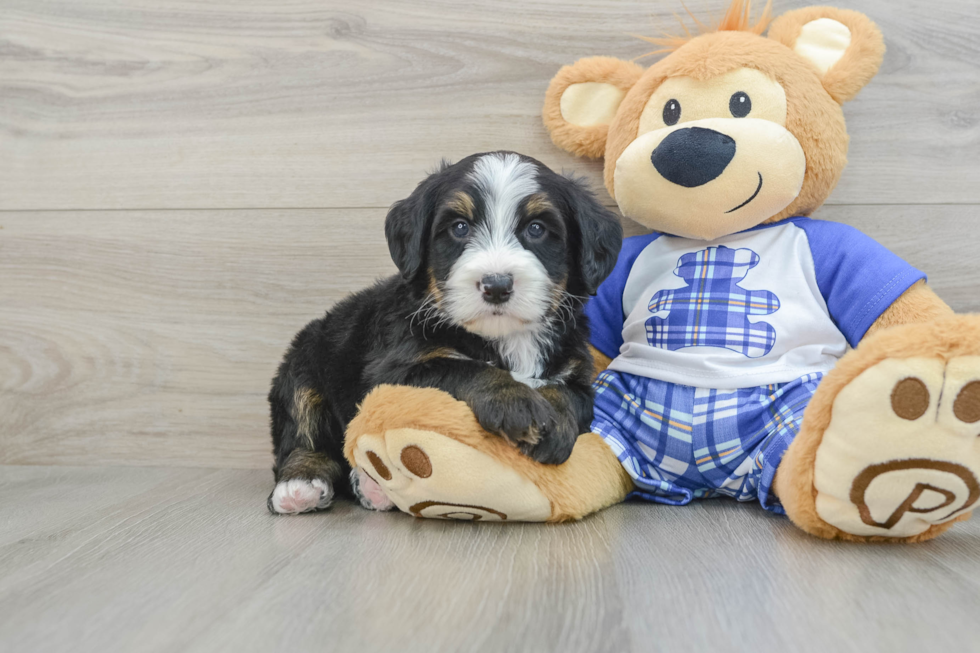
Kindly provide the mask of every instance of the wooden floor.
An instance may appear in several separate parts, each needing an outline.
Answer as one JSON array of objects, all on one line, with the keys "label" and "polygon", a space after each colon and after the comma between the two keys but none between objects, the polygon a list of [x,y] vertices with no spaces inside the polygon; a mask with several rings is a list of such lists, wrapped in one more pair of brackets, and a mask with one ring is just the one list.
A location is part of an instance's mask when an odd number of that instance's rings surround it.
[{"label": "wooden floor", "polygon": [[256,470],[108,467],[6,467],[0,467],[0,646],[4,651],[175,651],[389,651],[448,652],[506,650],[587,652],[710,651],[976,651],[980,645],[980,520],[971,521],[936,541],[913,547],[844,545],[815,540],[758,508],[716,499],[683,509],[627,503],[576,524],[558,526],[455,523],[417,520],[404,514],[372,513],[343,502],[329,513],[277,518],[259,509],[268,491],[269,474]]},{"label": "wooden floor", "polygon": [[[493,149],[514,149],[589,178],[605,202],[600,163],[572,159],[551,144],[539,119],[544,90],[559,66],[598,53],[634,59],[650,48],[630,35],[676,31],[676,0],[0,0],[0,651],[151,651],[824,650],[980,650],[980,520],[962,525],[936,542],[907,548],[843,546],[814,540],[755,507],[718,501],[682,508],[627,504],[569,526],[441,524],[339,506],[329,514],[275,519],[264,511],[271,480],[265,390],[291,335],[344,295],[393,271],[381,230],[386,210],[441,160]],[[980,311],[980,14],[974,0],[838,0],[871,16],[884,31],[888,50],[880,75],[844,110],[852,136],[849,167],[819,217],[853,224],[927,272],[934,288],[958,311]],[[694,16],[717,18],[728,0],[685,0]],[[799,0],[775,0],[776,14],[805,4]]]}]

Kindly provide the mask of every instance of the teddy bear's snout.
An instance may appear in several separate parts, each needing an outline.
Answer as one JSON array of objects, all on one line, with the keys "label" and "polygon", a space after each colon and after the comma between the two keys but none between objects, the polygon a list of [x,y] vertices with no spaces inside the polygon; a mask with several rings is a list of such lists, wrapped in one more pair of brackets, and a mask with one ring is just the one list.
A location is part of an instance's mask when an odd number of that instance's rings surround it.
[{"label": "teddy bear's snout", "polygon": [[719,177],[734,157],[736,152],[736,141],[729,136],[714,130],[701,127],[690,127],[671,132],[653,151],[651,157],[652,164],[665,179],[675,184],[689,188],[701,186]]}]

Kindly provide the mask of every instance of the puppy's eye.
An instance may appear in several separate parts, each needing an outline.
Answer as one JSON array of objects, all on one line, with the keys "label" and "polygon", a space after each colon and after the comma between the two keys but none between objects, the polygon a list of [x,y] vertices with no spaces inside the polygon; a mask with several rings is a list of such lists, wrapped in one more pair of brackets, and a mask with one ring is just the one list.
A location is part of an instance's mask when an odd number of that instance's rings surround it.
[{"label": "puppy's eye", "polygon": [[750,97],[745,92],[736,92],[731,96],[729,106],[731,114],[736,118],[742,118],[746,116],[750,113],[752,105]]},{"label": "puppy's eye", "polygon": [[681,113],[681,107],[679,102],[675,99],[670,99],[664,106],[662,117],[664,122],[667,126],[672,126],[678,123]]},{"label": "puppy's eye", "polygon": [[450,232],[452,236],[458,239],[463,239],[468,236],[470,229],[469,225],[466,221],[458,220],[451,225]]},{"label": "puppy's eye", "polygon": [[531,222],[526,229],[527,237],[532,240],[539,240],[546,235],[547,231],[543,224],[539,222]]}]

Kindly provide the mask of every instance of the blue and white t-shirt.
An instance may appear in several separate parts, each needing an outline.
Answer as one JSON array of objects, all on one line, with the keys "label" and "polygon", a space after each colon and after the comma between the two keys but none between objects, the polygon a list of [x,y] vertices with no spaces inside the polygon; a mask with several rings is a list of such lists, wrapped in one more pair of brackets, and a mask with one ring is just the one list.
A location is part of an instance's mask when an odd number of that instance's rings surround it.
[{"label": "blue and white t-shirt", "polygon": [[626,239],[615,269],[585,308],[591,324],[593,346],[614,360],[609,369],[684,385],[707,388],[743,388],[790,381],[812,373],[829,371],[846,351],[847,344],[857,345],[871,325],[903,292],[925,275],[861,232],[847,225],[798,217],[758,227],[709,242],[655,233]]}]

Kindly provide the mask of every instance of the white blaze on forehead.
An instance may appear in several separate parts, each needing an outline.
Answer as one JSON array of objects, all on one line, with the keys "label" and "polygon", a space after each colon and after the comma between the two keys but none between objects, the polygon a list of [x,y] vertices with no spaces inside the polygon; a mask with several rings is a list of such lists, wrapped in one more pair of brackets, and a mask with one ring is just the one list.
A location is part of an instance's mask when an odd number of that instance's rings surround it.
[{"label": "white blaze on forehead", "polygon": [[[473,232],[462,253],[454,264],[445,283],[444,306],[452,321],[470,331],[495,342],[501,355],[516,378],[531,383],[542,371],[540,346],[546,327],[544,320],[552,301],[553,285],[541,261],[517,239],[519,207],[524,199],[540,190],[537,180],[537,167],[514,154],[487,154],[477,160],[468,176],[484,206],[485,221],[473,226]],[[483,300],[480,280],[487,274],[509,274],[513,280],[513,293],[504,304],[492,305]]]},{"label": "white blaze on forehead", "polygon": [[484,235],[500,244],[513,238],[519,205],[523,199],[539,190],[536,178],[536,167],[514,154],[488,154],[477,160],[469,178],[477,187],[484,200],[486,209],[487,225]]}]

